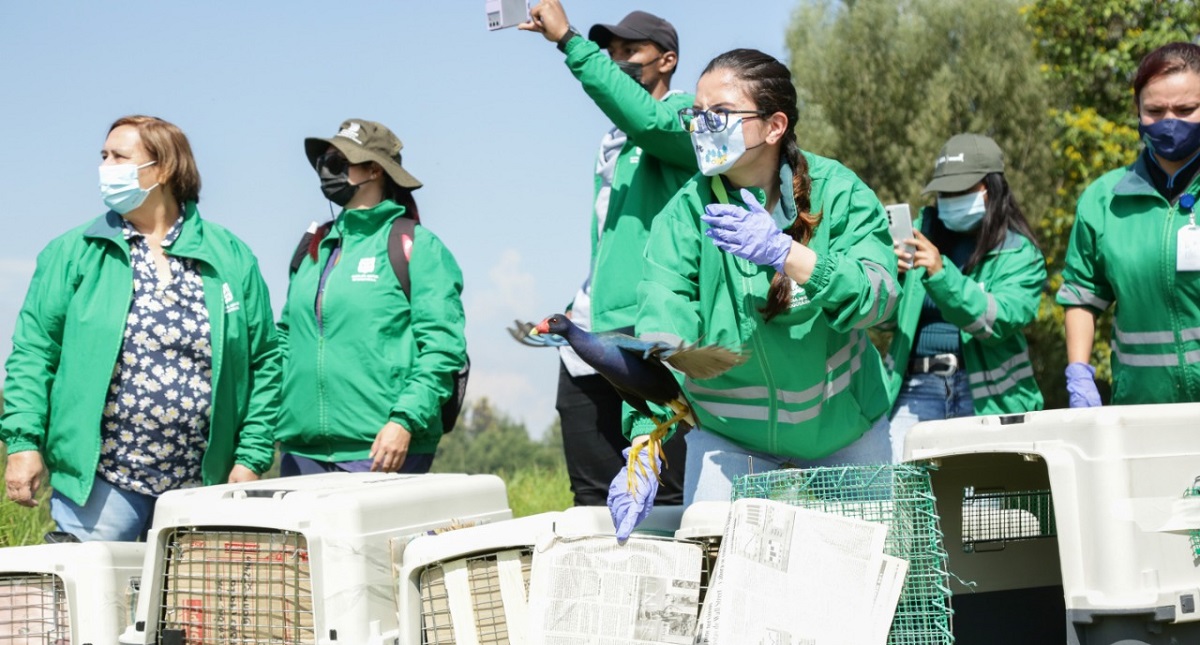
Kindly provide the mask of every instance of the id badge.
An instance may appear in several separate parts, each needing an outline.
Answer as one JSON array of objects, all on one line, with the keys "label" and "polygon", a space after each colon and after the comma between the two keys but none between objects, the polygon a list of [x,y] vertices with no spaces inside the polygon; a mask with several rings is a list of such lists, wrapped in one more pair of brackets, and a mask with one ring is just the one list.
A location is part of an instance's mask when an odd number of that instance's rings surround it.
[{"label": "id badge", "polygon": [[1194,271],[1200,271],[1200,226],[1189,224],[1179,230],[1177,236],[1177,272]]}]

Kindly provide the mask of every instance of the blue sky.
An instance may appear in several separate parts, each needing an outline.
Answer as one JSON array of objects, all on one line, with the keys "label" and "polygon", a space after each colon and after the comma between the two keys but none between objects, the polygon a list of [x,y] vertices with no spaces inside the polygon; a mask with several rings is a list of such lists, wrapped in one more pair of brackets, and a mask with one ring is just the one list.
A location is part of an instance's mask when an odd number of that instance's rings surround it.
[{"label": "blue sky", "polygon": [[[201,213],[237,233],[258,255],[277,312],[285,295],[288,259],[309,221],[328,219],[329,209],[303,153],[304,136],[332,136],[343,118],[356,117],[384,122],[403,139],[405,166],[425,184],[416,194],[424,223],[452,249],[464,272],[468,346],[473,365],[468,398],[487,397],[538,435],[555,419],[556,353],[517,346],[503,329],[515,318],[537,319],[562,309],[586,274],[593,160],[601,136],[610,126],[562,63],[562,55],[539,35],[509,29],[490,33],[484,26],[484,0],[345,0],[322,2],[308,0],[102,1],[73,0],[49,2],[0,1],[0,78],[4,79],[0,129],[7,151],[0,176],[7,244],[0,251],[0,356],[10,353],[12,329],[39,251],[51,238],[102,213],[96,169],[108,125],[123,114],[150,113],[178,124],[189,136],[202,174]],[[681,56],[675,86],[692,92],[699,72],[714,55],[736,47],[756,47],[783,59],[785,33],[795,3],[783,0],[742,0],[734,5],[713,0],[565,0],[568,17],[584,34],[596,22],[614,23],[634,8],[650,11],[670,20],[679,31]]]}]

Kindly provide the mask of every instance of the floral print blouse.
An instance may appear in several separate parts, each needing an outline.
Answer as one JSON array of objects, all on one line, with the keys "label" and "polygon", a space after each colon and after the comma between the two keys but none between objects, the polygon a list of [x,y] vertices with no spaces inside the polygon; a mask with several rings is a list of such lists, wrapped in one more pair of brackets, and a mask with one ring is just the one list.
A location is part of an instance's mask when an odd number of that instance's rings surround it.
[{"label": "floral print blouse", "polygon": [[212,375],[209,314],[204,299],[204,285],[194,259],[169,256],[169,247],[178,237],[183,221],[181,217],[161,242],[170,264],[170,277],[161,281],[145,237],[125,221],[124,236],[129,243],[133,278],[133,293],[121,349],[109,387],[101,427],[102,445],[97,475],[118,488],[155,497],[169,490],[201,485],[201,461],[208,442]]}]

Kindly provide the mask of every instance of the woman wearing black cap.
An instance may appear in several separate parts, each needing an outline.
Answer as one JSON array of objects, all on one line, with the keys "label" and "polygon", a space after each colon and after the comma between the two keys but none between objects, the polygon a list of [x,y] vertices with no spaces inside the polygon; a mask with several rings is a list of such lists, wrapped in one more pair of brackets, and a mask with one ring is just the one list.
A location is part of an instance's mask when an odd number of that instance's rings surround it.
[{"label": "woman wearing black cap", "polygon": [[[284,406],[277,438],[283,447],[282,475],[334,471],[428,472],[443,430],[441,407],[451,397],[455,375],[464,367],[466,354],[461,272],[452,254],[427,228],[397,229],[397,218],[419,218],[412,192],[422,185],[401,166],[401,141],[380,123],[354,119],[345,121],[333,138],[306,138],[305,149],[326,198],[344,209],[330,222],[318,228],[297,255],[279,328],[284,354]],[[402,262],[412,278],[402,287]],[[397,237],[396,230],[412,230]]]},{"label": "woman wearing black cap", "polygon": [[915,238],[896,249],[904,292],[897,309],[897,328],[889,353],[889,392],[894,402],[891,423],[893,461],[900,461],[905,435],[916,422],[982,414],[1006,414],[1041,409],[1043,400],[1034,377],[1023,328],[1035,319],[1046,274],[1044,257],[1036,244],[1036,239],[1005,179],[1002,151],[991,138],[974,134],[958,134],[945,143],[936,162],[933,178],[923,192],[937,194],[937,205],[926,208],[915,224]]}]

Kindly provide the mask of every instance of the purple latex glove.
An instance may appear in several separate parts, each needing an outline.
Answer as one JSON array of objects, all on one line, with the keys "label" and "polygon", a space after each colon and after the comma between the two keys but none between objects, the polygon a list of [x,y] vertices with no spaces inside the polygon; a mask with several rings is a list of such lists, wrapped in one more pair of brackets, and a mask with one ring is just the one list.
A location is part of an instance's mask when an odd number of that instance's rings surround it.
[{"label": "purple latex glove", "polygon": [[784,264],[791,250],[792,238],[781,230],[770,215],[747,189],[742,189],[740,195],[750,210],[730,204],[709,204],[701,218],[710,228],[704,232],[721,249],[760,266],[770,266],[780,273],[784,273]]},{"label": "purple latex glove", "polygon": [[624,449],[622,456],[627,465],[620,470],[610,485],[607,503],[616,529],[616,536],[619,541],[627,540],[634,529],[646,518],[653,507],[653,502],[659,486],[659,481],[652,466],[656,465],[661,473],[661,459],[655,458],[656,464],[652,464],[649,445],[644,445],[638,453],[638,463],[642,468],[635,468],[633,473],[634,491],[630,492],[629,485],[628,460],[631,448]]},{"label": "purple latex glove", "polygon": [[1066,386],[1069,396],[1069,404],[1070,408],[1093,407],[1098,407],[1102,405],[1100,397],[1094,381],[1095,368],[1089,364],[1081,362],[1073,362],[1068,365],[1065,371],[1067,381]]}]

